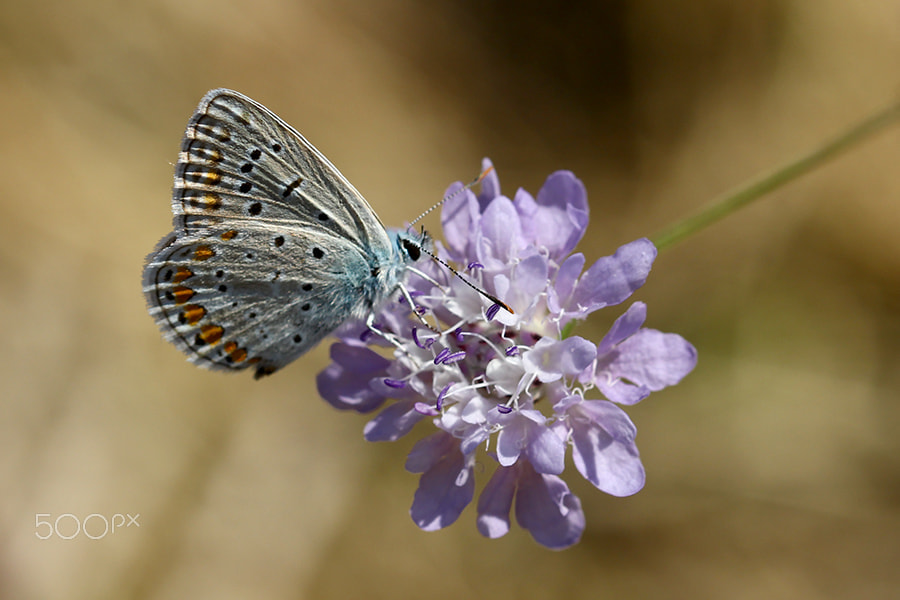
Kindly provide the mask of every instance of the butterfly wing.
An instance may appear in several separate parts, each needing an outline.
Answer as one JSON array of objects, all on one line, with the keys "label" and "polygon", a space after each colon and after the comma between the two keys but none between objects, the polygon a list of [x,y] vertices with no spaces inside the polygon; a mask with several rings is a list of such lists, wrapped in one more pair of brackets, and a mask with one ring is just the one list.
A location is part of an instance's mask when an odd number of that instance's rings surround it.
[{"label": "butterfly wing", "polygon": [[176,232],[195,233],[227,219],[237,218],[310,223],[354,243],[361,248],[388,249],[389,241],[385,229],[365,199],[331,163],[297,131],[265,107],[233,90],[217,89],[205,94],[188,125],[176,168],[173,198],[174,226]]},{"label": "butterfly wing", "polygon": [[192,362],[207,368],[235,370],[255,366],[257,377],[273,372],[301,355],[349,318],[362,318],[391,285],[380,271],[398,261],[387,233],[365,200],[334,166],[297,132],[260,104],[230,90],[214,90],[205,96],[188,125],[176,170],[173,198],[174,232],[163,239],[148,259],[144,272],[144,289],[150,311],[166,338],[182,350]]}]

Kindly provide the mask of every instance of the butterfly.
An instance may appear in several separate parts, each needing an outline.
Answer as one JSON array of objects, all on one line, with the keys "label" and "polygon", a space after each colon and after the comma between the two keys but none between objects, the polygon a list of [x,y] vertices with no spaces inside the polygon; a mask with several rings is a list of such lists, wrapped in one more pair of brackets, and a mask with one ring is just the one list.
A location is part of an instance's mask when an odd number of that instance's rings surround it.
[{"label": "butterfly", "polygon": [[419,258],[428,238],[386,229],[368,203],[330,161],[293,128],[261,104],[228,88],[208,91],[188,123],[176,166],[172,199],[173,231],[164,237],[148,257],[143,271],[143,290],[151,313],[165,338],[184,352],[192,363],[210,369],[236,371],[252,367],[256,378],[268,375],[295,360],[348,320],[369,318],[403,282],[409,266]]}]

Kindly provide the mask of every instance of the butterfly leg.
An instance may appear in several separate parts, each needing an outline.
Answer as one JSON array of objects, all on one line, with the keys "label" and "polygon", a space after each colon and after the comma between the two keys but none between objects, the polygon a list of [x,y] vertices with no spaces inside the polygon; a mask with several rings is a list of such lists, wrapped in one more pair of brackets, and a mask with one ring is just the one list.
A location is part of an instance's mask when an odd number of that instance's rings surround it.
[{"label": "butterfly leg", "polygon": [[402,294],[411,308],[412,312],[423,325],[431,331],[438,334],[442,333],[426,321],[424,317],[419,311],[411,295],[404,285],[401,282],[398,286]]},{"label": "butterfly leg", "polygon": [[370,313],[366,319],[366,326],[369,331],[385,340],[393,345],[397,348],[405,351],[402,343],[391,333],[382,330],[374,324],[375,317],[374,313]]}]

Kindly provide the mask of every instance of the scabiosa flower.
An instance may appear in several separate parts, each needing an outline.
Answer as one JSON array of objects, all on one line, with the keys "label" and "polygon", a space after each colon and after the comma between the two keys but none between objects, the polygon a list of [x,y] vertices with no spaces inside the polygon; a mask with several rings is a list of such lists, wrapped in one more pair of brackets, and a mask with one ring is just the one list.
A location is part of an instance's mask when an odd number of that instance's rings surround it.
[{"label": "scabiosa flower", "polygon": [[567,336],[569,325],[599,309],[619,305],[645,282],[657,251],[648,239],[635,240],[585,269],[585,256],[573,251],[588,226],[588,206],[584,185],[568,170],[551,174],[535,198],[520,188],[512,199],[502,195],[495,171],[482,180],[480,196],[454,183],[441,210],[445,244],[436,243],[437,257],[459,266],[463,276],[512,307],[511,313],[490,302],[444,266],[432,261],[418,264],[406,284],[418,312],[436,325],[430,329],[412,314],[403,295],[383,308],[375,318],[376,335],[359,322],[342,327],[331,350],[332,363],[316,378],[320,394],[335,407],[364,413],[383,408],[363,429],[368,441],[396,441],[421,421],[430,422],[437,431],[417,442],[409,453],[405,468],[421,475],[410,512],[415,524],[427,531],[451,525],[474,498],[476,464],[498,463],[477,502],[477,528],[492,539],[508,533],[513,507],[517,522],[545,547],[561,550],[578,542],[586,522],[580,502],[561,477],[569,448],[575,469],[600,490],[615,496],[633,495],[643,487],[645,476],[635,442],[636,428],[619,405],[632,405],[656,391],[679,382],[696,364],[696,350],[680,336],[645,328],[646,305],[636,301],[620,316],[599,344],[577,336]]}]

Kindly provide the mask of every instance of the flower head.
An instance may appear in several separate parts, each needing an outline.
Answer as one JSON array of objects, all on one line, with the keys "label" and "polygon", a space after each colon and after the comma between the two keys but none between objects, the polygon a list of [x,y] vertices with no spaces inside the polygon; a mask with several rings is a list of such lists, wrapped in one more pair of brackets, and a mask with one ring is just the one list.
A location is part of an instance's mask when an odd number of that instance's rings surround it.
[{"label": "flower head", "polygon": [[686,376],[696,364],[696,350],[680,336],[643,328],[647,305],[636,301],[622,314],[599,344],[577,336],[564,337],[568,324],[602,308],[621,304],[645,282],[657,251],[648,239],[635,240],[585,269],[585,255],[573,252],[588,226],[588,206],[584,185],[568,170],[551,174],[535,198],[520,188],[512,199],[502,195],[495,171],[484,179],[478,196],[458,183],[451,186],[441,212],[445,245],[437,244],[437,257],[459,265],[464,277],[513,308],[511,313],[493,304],[438,262],[422,262],[405,283],[418,311],[436,325],[427,328],[411,312],[404,295],[382,308],[373,321],[380,335],[367,335],[366,324],[352,323],[342,328],[331,350],[332,363],[316,378],[320,394],[335,407],[365,412],[382,409],[364,428],[369,441],[396,441],[421,421],[429,421],[437,431],[414,444],[405,468],[421,475],[410,512],[421,529],[436,530],[453,523],[474,497],[475,464],[490,459],[498,464],[477,502],[479,532],[492,539],[507,533],[514,504],[517,522],[544,546],[559,550],[578,542],[586,524],[580,501],[561,478],[569,448],[577,471],[600,490],[619,497],[636,493],[644,485],[644,472],[635,443],[636,428],[619,405],[631,405]]}]

